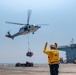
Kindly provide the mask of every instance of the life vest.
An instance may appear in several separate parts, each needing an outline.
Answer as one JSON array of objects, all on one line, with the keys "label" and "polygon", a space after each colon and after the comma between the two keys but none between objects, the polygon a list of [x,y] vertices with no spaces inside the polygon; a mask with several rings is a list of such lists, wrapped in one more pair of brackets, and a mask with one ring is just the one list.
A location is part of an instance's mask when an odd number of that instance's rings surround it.
[{"label": "life vest", "polygon": [[57,50],[53,50],[51,58],[51,62],[49,63],[59,62],[59,52]]}]

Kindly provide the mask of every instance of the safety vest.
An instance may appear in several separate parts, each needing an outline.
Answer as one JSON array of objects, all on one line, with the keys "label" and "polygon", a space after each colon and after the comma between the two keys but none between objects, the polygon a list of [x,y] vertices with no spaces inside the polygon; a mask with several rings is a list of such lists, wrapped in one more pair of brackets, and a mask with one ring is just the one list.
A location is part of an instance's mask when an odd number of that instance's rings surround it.
[{"label": "safety vest", "polygon": [[46,48],[45,46],[43,52],[48,55],[48,63],[51,64],[59,64],[59,54],[58,50],[54,49],[56,50],[46,50]]},{"label": "safety vest", "polygon": [[[54,63],[59,63],[59,53],[58,50],[52,50],[52,52],[51,55],[47,57],[50,57],[48,58],[49,59],[49,61],[51,64],[54,64]],[[50,58],[50,59],[49,58]]]}]

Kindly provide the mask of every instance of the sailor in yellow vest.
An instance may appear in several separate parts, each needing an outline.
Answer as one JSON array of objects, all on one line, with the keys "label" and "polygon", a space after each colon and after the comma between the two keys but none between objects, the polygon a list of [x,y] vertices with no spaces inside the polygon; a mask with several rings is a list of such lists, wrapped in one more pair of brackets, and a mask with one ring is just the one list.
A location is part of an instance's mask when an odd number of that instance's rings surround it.
[{"label": "sailor in yellow vest", "polygon": [[50,75],[58,75],[59,62],[59,54],[57,46],[57,43],[54,43],[50,45],[50,49],[52,50],[46,50],[47,44],[49,43],[45,42],[47,43],[45,44],[43,52],[48,55],[48,61],[50,69]]}]

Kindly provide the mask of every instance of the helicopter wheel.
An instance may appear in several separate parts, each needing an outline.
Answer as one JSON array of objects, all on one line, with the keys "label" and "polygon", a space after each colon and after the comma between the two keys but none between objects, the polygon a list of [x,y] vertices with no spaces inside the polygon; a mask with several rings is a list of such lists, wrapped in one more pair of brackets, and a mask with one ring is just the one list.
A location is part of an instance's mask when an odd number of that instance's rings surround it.
[{"label": "helicopter wheel", "polygon": [[34,33],[35,32],[31,33],[34,34]]}]

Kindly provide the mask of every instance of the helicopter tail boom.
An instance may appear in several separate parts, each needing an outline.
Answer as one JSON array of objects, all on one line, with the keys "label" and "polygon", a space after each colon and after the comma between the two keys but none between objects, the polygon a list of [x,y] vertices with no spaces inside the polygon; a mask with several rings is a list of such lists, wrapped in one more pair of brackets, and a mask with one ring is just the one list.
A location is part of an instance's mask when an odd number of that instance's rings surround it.
[{"label": "helicopter tail boom", "polygon": [[5,36],[9,38],[14,39],[14,36],[11,35],[9,31],[7,33],[9,34],[5,35]]}]

